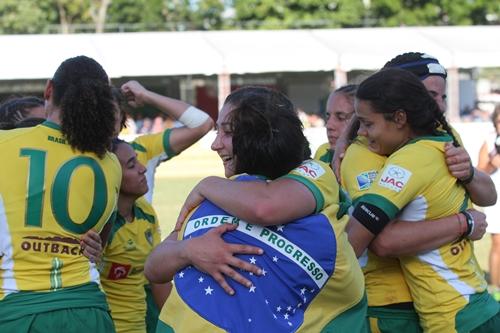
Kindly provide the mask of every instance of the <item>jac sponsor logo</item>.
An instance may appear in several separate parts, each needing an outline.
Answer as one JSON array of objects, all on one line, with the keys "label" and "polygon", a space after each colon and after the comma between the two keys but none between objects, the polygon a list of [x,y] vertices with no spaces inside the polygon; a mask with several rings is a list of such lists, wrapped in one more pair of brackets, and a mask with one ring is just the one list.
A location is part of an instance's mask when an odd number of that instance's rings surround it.
[{"label": "jac sponsor logo", "polygon": [[323,175],[325,171],[321,165],[312,160],[310,160],[303,163],[298,167],[294,170],[296,171],[301,175],[309,178],[316,179]]},{"label": "jac sponsor logo", "polygon": [[110,270],[109,269],[108,279],[113,280],[117,280],[126,278],[131,269],[131,265],[122,264],[116,263],[112,263]]},{"label": "jac sponsor logo", "polygon": [[401,167],[396,165],[390,164],[385,168],[383,173],[378,183],[379,185],[390,189],[396,192],[400,192],[404,187],[406,185],[412,174],[410,171]]},{"label": "jac sponsor logo", "polygon": [[357,175],[356,178],[358,185],[359,190],[364,190],[369,189],[377,176],[378,172],[375,170],[371,170],[369,171],[363,172]]}]

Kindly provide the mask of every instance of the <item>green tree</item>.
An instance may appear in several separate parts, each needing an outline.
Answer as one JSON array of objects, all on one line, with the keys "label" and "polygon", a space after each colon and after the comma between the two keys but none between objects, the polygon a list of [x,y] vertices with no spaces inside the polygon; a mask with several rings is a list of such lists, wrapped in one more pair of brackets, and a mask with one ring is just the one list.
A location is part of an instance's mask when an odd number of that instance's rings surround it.
[{"label": "green tree", "polygon": [[43,7],[39,5],[39,1],[35,0],[4,0],[0,2],[0,33],[4,34],[33,33],[39,33],[45,29],[50,23],[51,18],[49,13],[45,11]]},{"label": "green tree", "polygon": [[225,9],[225,5],[224,1],[218,0],[199,0],[193,7],[193,14],[192,16],[193,22],[197,29],[206,30],[218,30],[222,28],[224,23],[223,14]]},{"label": "green tree", "polygon": [[336,1],[326,0],[234,0],[235,18],[235,24],[237,27],[258,29],[277,28],[322,28],[345,27],[354,27],[363,25],[364,6],[361,0],[338,0]]},{"label": "green tree", "polygon": [[491,24],[495,22],[488,19],[497,16],[497,23],[500,10],[500,0],[494,0],[407,0],[370,0],[369,13],[370,17],[374,18],[377,26],[398,26],[405,25],[410,26],[423,25],[474,25]]}]

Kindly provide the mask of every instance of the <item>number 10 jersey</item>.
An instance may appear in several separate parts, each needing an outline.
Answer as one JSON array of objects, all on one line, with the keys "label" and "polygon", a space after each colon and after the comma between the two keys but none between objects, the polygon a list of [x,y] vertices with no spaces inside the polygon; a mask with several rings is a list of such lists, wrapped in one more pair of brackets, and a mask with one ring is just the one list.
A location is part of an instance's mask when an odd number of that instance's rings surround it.
[{"label": "number 10 jersey", "polygon": [[121,180],[121,167],[114,155],[107,152],[102,159],[91,153],[81,153],[72,149],[56,124],[50,122],[46,122],[36,127],[6,131],[0,131],[0,148],[2,159],[0,178],[0,282],[0,300],[10,294],[22,291],[51,291],[98,281],[99,275],[94,264],[82,255],[79,242],[80,236],[90,229],[100,231],[109,219],[113,219]]}]

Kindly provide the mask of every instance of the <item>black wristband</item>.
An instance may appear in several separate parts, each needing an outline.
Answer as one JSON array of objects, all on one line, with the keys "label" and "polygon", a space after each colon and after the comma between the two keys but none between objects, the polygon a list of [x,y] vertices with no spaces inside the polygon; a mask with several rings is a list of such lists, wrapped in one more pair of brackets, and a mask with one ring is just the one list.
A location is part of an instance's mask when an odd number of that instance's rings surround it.
[{"label": "black wristband", "polygon": [[464,238],[469,236],[473,233],[474,229],[474,226],[475,222],[473,217],[469,212],[465,211],[462,212],[462,213],[466,218],[467,226],[467,230],[462,237],[464,237]]},{"label": "black wristband", "polygon": [[475,169],[471,163],[470,168],[470,173],[469,177],[463,180],[460,180],[463,185],[465,185],[469,184],[473,180],[475,173]]}]

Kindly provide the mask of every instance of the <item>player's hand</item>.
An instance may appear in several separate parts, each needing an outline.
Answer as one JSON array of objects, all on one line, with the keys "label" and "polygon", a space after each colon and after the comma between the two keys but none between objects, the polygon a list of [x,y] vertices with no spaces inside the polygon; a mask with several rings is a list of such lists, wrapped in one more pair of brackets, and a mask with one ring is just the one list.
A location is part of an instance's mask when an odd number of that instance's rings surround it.
[{"label": "player's hand", "polygon": [[460,180],[464,180],[468,179],[471,175],[471,162],[470,157],[466,150],[462,147],[456,147],[449,143],[445,143],[445,157],[449,172],[455,177]]},{"label": "player's hand", "polygon": [[80,244],[83,251],[83,255],[88,258],[91,262],[95,263],[99,263],[101,259],[102,253],[103,251],[101,238],[99,234],[93,230],[90,230],[80,237]]},{"label": "player's hand", "polygon": [[490,164],[494,167],[498,169],[500,168],[500,154],[496,153],[492,154],[490,154]]},{"label": "player's hand", "polygon": [[337,140],[336,144],[333,158],[331,162],[331,166],[336,176],[338,181],[340,182],[341,178],[340,168],[342,160],[344,157],[348,146],[348,142],[347,139],[342,136],[340,136]]},{"label": "player's hand", "polygon": [[129,105],[135,108],[144,106],[146,104],[145,100],[148,90],[143,87],[139,82],[133,80],[127,82],[121,86],[121,90],[127,100]]},{"label": "player's hand", "polygon": [[474,220],[474,228],[472,234],[467,237],[468,238],[473,241],[480,240],[484,235],[486,231],[486,228],[488,224],[486,221],[486,215],[483,213],[479,211],[472,209],[468,210],[468,211],[472,216]]},{"label": "player's hand", "polygon": [[234,289],[226,282],[226,276],[248,288],[252,287],[252,282],[238,273],[238,269],[247,271],[257,275],[261,275],[262,271],[259,267],[236,257],[235,254],[247,254],[262,255],[263,249],[248,245],[226,243],[222,238],[223,233],[232,231],[236,229],[238,225],[232,224],[224,224],[209,231],[204,235],[187,240],[186,251],[190,263],[200,270],[212,276],[229,295],[234,295]]},{"label": "player's hand", "polygon": [[191,211],[195,208],[200,205],[205,198],[199,191],[199,183],[191,191],[187,197],[181,209],[177,219],[174,231],[180,231],[184,222]]}]

